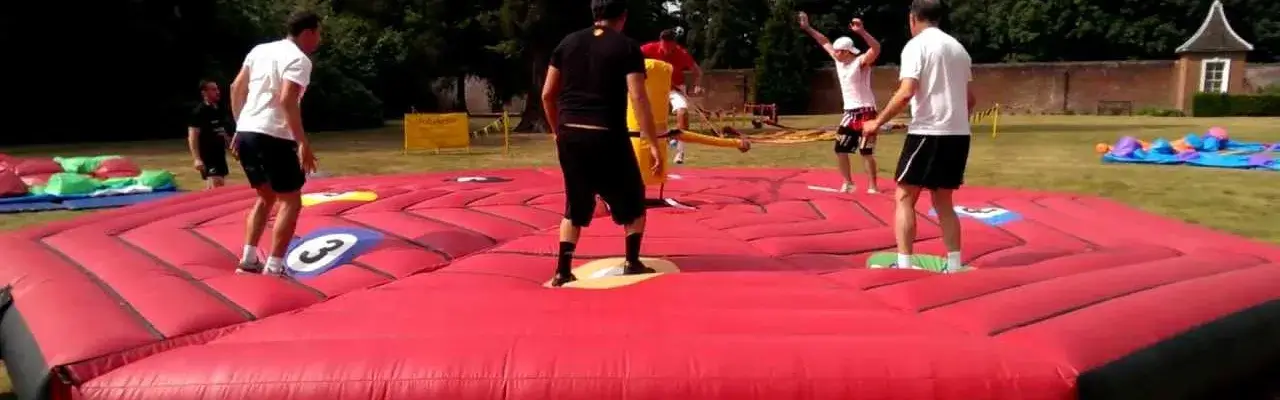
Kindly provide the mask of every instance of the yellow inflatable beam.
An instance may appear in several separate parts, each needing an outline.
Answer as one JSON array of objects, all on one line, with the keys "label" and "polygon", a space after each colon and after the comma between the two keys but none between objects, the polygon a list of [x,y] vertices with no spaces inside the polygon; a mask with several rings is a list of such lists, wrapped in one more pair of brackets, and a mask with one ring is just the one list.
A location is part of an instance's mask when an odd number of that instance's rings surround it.
[{"label": "yellow inflatable beam", "polygon": [[[632,102],[628,99],[628,127],[631,132],[633,148],[641,169],[646,185],[659,185],[667,181],[667,146],[663,143],[650,143],[646,138],[640,137],[639,118]],[[673,71],[672,65],[663,61],[654,59],[645,59],[646,76],[645,89],[651,108],[651,117],[656,127],[664,127],[668,125],[669,101]],[[683,142],[699,144],[717,147],[738,148],[740,144],[740,139],[722,138],[690,131],[675,129],[659,135],[658,140],[674,138]],[[650,146],[657,146],[663,173],[659,177],[646,167],[652,164]]]}]

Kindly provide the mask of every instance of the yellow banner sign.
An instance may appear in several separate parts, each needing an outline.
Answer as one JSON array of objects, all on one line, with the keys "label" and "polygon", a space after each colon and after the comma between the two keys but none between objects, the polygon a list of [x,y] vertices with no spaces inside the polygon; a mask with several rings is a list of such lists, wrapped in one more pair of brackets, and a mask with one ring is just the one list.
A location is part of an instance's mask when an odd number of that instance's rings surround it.
[{"label": "yellow banner sign", "polygon": [[470,149],[469,119],[467,113],[449,113],[447,114],[406,114],[404,120],[404,146],[406,151],[413,150]]}]

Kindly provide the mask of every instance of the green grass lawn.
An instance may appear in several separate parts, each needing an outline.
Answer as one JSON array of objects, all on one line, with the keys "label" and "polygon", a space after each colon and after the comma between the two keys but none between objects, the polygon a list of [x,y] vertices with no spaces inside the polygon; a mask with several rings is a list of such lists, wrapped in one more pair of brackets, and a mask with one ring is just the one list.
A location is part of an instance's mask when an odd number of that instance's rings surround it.
[{"label": "green grass lawn", "polygon": [[[1094,151],[1095,143],[1111,143],[1124,134],[1146,139],[1161,137],[1175,138],[1213,126],[1223,126],[1238,140],[1280,142],[1280,118],[1229,118],[1219,119],[1128,117],[1049,116],[1007,116],[1002,119],[998,137],[991,139],[988,126],[978,126],[966,181],[973,186],[998,186],[1105,196],[1152,212],[1280,244],[1280,223],[1265,223],[1263,216],[1274,215],[1274,204],[1280,204],[1280,175],[1270,172],[1170,166],[1111,165],[1101,163]],[[344,175],[400,173],[404,172],[556,165],[555,150],[546,135],[514,135],[510,157],[503,157],[498,148],[499,139],[489,139],[490,146],[478,146],[474,154],[433,154],[428,152],[401,154],[401,128],[395,124],[376,130],[319,133],[312,135],[322,171]],[[4,150],[11,155],[26,156],[117,154],[128,156],[146,168],[163,168],[175,172],[182,187],[197,190],[203,186],[191,165],[183,139],[144,142],[24,147]],[[796,144],[758,144],[751,153],[741,154],[734,150],[690,146],[688,165],[692,167],[728,166],[739,167],[832,167],[831,142]],[[47,212],[0,216],[0,229],[10,229],[73,216],[77,212]],[[880,137],[880,170],[887,177],[894,167],[902,141],[900,133]],[[833,125],[835,116],[784,117],[783,124],[801,128]],[[233,166],[230,184],[243,184],[242,176]]]},{"label": "green grass lawn", "polygon": [[[1280,142],[1280,118],[1226,118],[1216,119],[1129,117],[1046,116],[1003,116],[998,137],[992,139],[989,126],[975,127],[976,137],[967,172],[967,183],[974,186],[996,186],[1105,196],[1152,212],[1249,237],[1280,244],[1280,223],[1276,222],[1274,207],[1280,202],[1280,173],[1176,166],[1109,165],[1101,163],[1093,147],[1100,142],[1111,143],[1124,134],[1148,140],[1158,137],[1175,139],[1191,132],[1202,132],[1212,125],[1226,127],[1233,138],[1246,141]],[[343,175],[402,173],[407,172],[556,165],[555,150],[547,135],[514,135],[509,158],[499,152],[501,139],[489,139],[472,154],[401,153],[401,127],[395,124],[376,130],[316,133],[313,138],[322,171]],[[181,186],[195,191],[203,186],[191,164],[184,139],[161,141],[10,148],[3,151],[14,156],[59,156],[117,154],[130,157],[145,168],[162,168],[175,172]],[[736,150],[690,146],[687,166],[698,167],[832,167],[831,142],[796,144],[758,144],[750,153],[740,154]],[[79,212],[49,212],[0,215],[0,231],[76,216]],[[883,135],[879,142],[881,173],[889,177],[902,144],[902,134]],[[799,128],[834,125],[838,116],[784,117],[783,124]],[[233,166],[230,184],[243,184],[242,174]]]}]

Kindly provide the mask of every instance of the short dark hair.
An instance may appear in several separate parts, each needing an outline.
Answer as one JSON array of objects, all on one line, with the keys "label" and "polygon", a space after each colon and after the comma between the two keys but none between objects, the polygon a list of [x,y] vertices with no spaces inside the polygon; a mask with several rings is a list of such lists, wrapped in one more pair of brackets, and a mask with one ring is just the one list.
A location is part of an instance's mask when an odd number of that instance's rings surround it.
[{"label": "short dark hair", "polygon": [[208,79],[204,79],[206,80],[201,80],[200,83],[199,89],[200,91],[204,91],[207,87],[208,85],[212,84],[216,85],[215,81]]},{"label": "short dark hair", "polygon": [[295,12],[288,17],[286,24],[289,36],[297,36],[308,30],[314,30],[319,28],[320,22],[320,16],[314,12],[307,10],[301,10]]},{"label": "short dark hair", "polygon": [[672,41],[676,40],[677,35],[675,29],[666,29],[661,31],[659,36],[660,40],[667,41]]},{"label": "short dark hair", "polygon": [[910,7],[910,14],[919,20],[935,25],[939,24],[946,16],[948,11],[947,7],[943,0],[913,0]]},{"label": "short dark hair", "polygon": [[591,7],[593,17],[595,21],[613,20],[617,19],[625,15],[627,10],[627,4],[625,0],[592,0]]}]

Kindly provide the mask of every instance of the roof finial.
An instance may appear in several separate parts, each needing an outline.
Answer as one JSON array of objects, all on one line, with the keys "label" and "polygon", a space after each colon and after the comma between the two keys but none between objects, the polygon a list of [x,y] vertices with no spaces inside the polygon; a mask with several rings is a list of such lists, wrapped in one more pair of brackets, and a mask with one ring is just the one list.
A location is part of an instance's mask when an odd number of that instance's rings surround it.
[{"label": "roof finial", "polygon": [[1242,39],[1233,29],[1227,19],[1222,4],[1220,0],[1214,0],[1204,21],[1193,36],[1176,49],[1176,53],[1203,52],[1247,52],[1253,50],[1253,45]]}]

